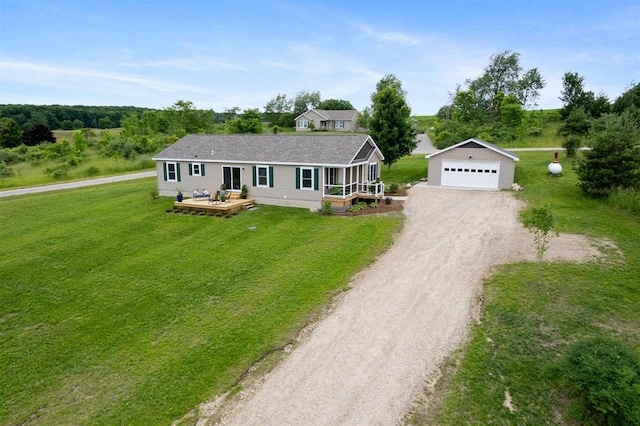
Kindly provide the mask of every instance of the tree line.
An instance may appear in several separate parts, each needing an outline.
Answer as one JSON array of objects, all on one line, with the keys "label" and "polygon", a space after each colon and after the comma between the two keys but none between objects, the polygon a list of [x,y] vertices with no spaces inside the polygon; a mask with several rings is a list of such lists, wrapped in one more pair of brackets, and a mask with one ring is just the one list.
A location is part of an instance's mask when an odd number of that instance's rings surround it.
[{"label": "tree line", "polygon": [[84,128],[101,128],[106,129],[120,127],[122,118],[132,113],[139,115],[151,109],[146,108],[129,106],[89,106],[39,105],[6,104],[0,106],[0,117],[12,118],[23,130],[38,125],[42,125],[52,129],[70,130]]}]

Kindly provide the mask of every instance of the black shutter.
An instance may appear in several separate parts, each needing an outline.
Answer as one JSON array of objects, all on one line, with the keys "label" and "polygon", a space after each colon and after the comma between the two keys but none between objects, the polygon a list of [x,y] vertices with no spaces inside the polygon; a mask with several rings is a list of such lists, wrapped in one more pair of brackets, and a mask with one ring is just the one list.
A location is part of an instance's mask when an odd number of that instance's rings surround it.
[{"label": "black shutter", "polygon": [[204,178],[205,174],[205,164],[203,163],[200,164],[200,168],[201,176],[203,176]]},{"label": "black shutter", "polygon": [[318,190],[319,188],[319,170],[318,168],[314,168],[314,190]]},{"label": "black shutter", "polygon": [[269,166],[269,187],[273,188],[274,186],[274,168],[271,166]]},{"label": "black shutter", "polygon": [[193,168],[192,163],[189,163],[189,176],[192,176],[193,174]]},{"label": "black shutter", "polygon": [[177,180],[179,182],[181,181],[180,164],[181,163],[176,163]]},{"label": "black shutter", "polygon": [[257,168],[256,166],[252,166],[252,175],[253,185],[254,187],[257,186]]},{"label": "black shutter", "polygon": [[298,166],[296,169],[296,189],[300,189],[301,185],[300,180],[300,169]]},{"label": "black shutter", "polygon": [[164,177],[164,181],[167,181],[167,164],[165,161],[163,164]]}]

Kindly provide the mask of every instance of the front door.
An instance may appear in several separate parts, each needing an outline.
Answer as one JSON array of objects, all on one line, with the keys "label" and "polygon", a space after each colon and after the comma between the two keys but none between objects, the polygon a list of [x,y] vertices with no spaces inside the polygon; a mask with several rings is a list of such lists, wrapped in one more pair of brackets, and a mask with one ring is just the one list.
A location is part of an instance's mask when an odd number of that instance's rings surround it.
[{"label": "front door", "polygon": [[227,189],[241,191],[241,167],[223,166],[223,183]]}]

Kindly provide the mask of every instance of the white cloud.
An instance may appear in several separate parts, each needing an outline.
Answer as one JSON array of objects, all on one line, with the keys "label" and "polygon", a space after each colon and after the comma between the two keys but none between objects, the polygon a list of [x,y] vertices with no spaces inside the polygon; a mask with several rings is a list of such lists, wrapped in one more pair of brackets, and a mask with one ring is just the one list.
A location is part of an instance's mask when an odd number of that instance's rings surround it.
[{"label": "white cloud", "polygon": [[364,23],[351,23],[352,26],[360,30],[367,36],[374,39],[385,42],[396,43],[409,46],[413,46],[421,44],[422,40],[414,36],[408,34],[397,32],[387,32],[379,30],[375,30]]},{"label": "white cloud", "polygon": [[40,63],[0,60],[0,69],[2,73],[2,79],[16,82],[45,84],[51,86],[69,86],[69,78],[77,78],[72,83],[77,86],[85,84],[89,87],[96,84],[115,83],[131,86],[141,86],[161,92],[180,92],[184,91],[196,93],[206,92],[195,86],[133,75],[85,68],[53,65]]}]

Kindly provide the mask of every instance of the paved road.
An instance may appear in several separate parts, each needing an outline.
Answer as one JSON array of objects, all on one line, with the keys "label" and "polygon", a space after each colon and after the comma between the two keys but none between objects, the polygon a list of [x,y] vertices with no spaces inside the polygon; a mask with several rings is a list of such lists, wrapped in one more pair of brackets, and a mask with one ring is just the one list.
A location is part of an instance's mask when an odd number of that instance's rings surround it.
[{"label": "paved road", "polygon": [[[407,221],[396,241],[372,266],[358,274],[349,291],[330,315],[320,323],[256,390],[248,390],[245,401],[223,416],[222,424],[245,425],[397,425],[411,405],[415,395],[422,390],[426,375],[433,371],[442,359],[460,345],[483,277],[493,264],[507,260],[522,241],[514,241],[519,234],[529,238],[517,221],[518,203],[510,193],[502,191],[468,191],[434,188],[419,184],[410,190],[411,194],[406,204]],[[209,424],[202,417],[198,424]]]},{"label": "paved road", "polygon": [[411,154],[429,154],[437,151],[437,149],[433,146],[432,142],[429,137],[426,133],[417,135],[418,142],[419,141],[418,145]]},{"label": "paved road", "polygon": [[149,172],[143,172],[92,179],[65,183],[18,189],[12,190],[0,191],[0,198],[5,197],[53,191],[91,186],[125,181],[153,177],[157,176],[155,171],[151,171]]}]

